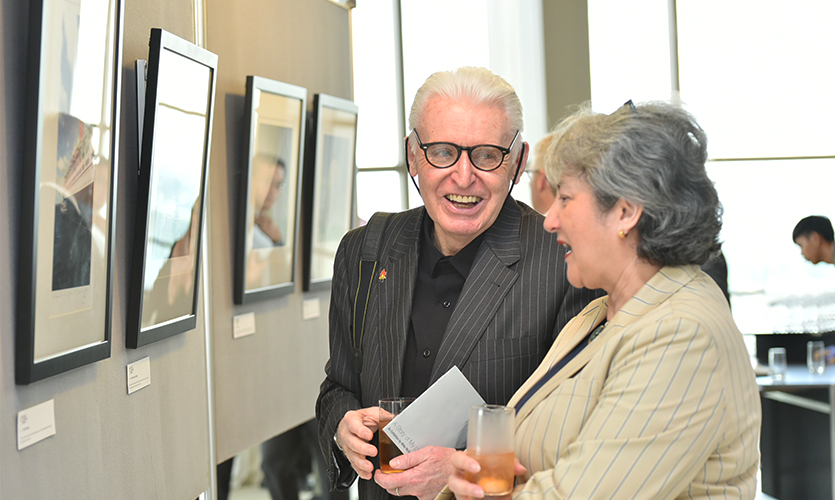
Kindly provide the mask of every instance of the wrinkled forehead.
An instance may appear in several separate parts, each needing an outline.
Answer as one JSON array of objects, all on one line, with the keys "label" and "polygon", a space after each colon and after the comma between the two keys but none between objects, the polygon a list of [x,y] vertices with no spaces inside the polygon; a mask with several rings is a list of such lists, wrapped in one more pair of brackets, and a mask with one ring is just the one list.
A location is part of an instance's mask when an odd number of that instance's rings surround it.
[{"label": "wrinkled forehead", "polygon": [[[511,141],[516,131],[512,127],[506,109],[497,103],[481,102],[461,98],[457,99],[443,96],[434,96],[428,100],[422,115],[418,118],[417,125],[422,141],[431,140],[424,137],[429,135],[459,136],[468,135],[477,141],[480,136],[485,141],[491,138],[499,137],[503,143]],[[451,141],[448,137],[432,137],[431,141]]]}]

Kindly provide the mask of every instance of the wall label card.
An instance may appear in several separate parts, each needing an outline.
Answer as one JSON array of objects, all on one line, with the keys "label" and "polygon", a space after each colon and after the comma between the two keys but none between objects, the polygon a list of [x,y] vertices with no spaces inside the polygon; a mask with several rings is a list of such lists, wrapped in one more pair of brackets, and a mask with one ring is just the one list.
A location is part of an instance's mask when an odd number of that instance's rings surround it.
[{"label": "wall label card", "polygon": [[48,401],[18,412],[17,423],[17,449],[19,451],[40,441],[56,434],[54,411],[54,398]]},{"label": "wall label card", "polygon": [[241,314],[233,317],[233,338],[237,339],[246,336],[256,333],[255,316],[253,311],[248,313]]},{"label": "wall label card", "polygon": [[303,301],[303,320],[308,320],[317,318],[321,315],[320,308],[320,301],[318,297],[316,298],[307,299]]},{"label": "wall label card", "polygon": [[127,365],[127,386],[128,394],[131,394],[151,384],[150,358],[146,357],[135,362]]}]

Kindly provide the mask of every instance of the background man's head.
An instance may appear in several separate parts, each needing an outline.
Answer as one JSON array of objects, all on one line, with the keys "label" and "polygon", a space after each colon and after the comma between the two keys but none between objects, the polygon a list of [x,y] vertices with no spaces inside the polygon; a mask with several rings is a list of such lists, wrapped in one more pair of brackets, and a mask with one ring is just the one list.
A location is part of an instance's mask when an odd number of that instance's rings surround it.
[{"label": "background man's head", "polygon": [[821,216],[809,216],[804,218],[795,226],[792,236],[794,242],[800,247],[802,256],[814,264],[821,262],[833,263],[833,227],[831,221],[827,217]]},{"label": "background man's head", "polygon": [[[435,244],[446,256],[456,253],[492,225],[500,212],[512,184],[518,180],[524,170],[527,152],[521,136],[523,124],[521,103],[514,89],[505,80],[484,68],[466,67],[432,74],[416,94],[409,120],[411,131],[408,137],[407,157],[410,174],[417,177],[426,209],[435,224]],[[440,142],[449,143],[445,149],[448,160],[456,160],[451,165],[440,167],[430,164],[426,153],[427,145]],[[492,153],[497,153],[501,164],[484,168]],[[481,145],[498,146],[498,150],[493,148],[465,151],[461,147],[470,148]]]},{"label": "background man's head", "polygon": [[530,189],[531,187],[531,198],[534,209],[543,214],[547,213],[555,199],[556,189],[549,183],[543,169],[545,154],[553,136],[549,134],[539,141],[534,150],[534,156],[531,161],[528,170],[531,176]]}]

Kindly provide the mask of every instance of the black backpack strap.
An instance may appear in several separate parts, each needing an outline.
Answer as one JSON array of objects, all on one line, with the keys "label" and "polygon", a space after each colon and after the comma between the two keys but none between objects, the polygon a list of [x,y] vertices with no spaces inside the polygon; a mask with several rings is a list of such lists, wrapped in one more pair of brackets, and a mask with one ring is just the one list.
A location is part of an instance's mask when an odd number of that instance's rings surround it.
[{"label": "black backpack strap", "polygon": [[370,219],[365,227],[365,231],[359,265],[359,280],[353,307],[354,316],[353,325],[353,369],[354,373],[360,373],[362,368],[362,342],[364,333],[365,321],[372,281],[377,269],[381,242],[391,213],[377,212]]}]

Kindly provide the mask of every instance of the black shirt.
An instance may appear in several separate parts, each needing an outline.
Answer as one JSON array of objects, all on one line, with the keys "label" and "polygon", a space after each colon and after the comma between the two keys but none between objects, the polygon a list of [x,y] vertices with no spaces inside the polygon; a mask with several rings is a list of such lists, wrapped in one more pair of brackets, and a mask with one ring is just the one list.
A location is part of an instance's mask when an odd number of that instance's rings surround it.
[{"label": "black shirt", "polygon": [[434,223],[427,214],[423,222],[417,273],[409,333],[407,337],[401,391],[401,395],[407,397],[417,397],[428,388],[433,366],[446,329],[483,238],[482,233],[454,256],[444,256],[433,244]]}]

